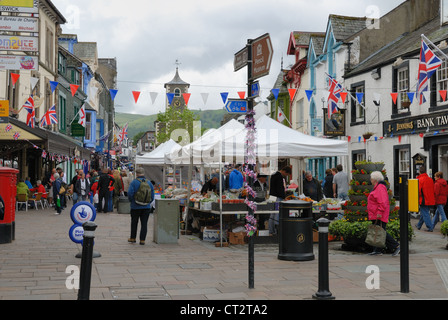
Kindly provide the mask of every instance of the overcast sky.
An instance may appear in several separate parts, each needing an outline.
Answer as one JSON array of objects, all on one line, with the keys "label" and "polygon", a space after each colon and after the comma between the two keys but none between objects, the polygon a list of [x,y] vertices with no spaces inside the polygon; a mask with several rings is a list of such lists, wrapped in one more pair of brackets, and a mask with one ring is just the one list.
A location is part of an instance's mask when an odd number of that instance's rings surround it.
[{"label": "overcast sky", "polygon": [[[165,94],[164,83],[171,81],[174,76],[176,67],[175,62],[179,60],[179,72],[182,79],[191,84],[189,109],[222,109],[224,105],[220,93],[229,92],[229,98],[238,98],[238,91],[246,91],[247,67],[235,73],[233,67],[234,54],[245,46],[247,39],[254,39],[266,33],[270,34],[274,49],[274,53],[270,74],[260,79],[262,90],[262,98],[267,97],[280,71],[282,57],[285,68],[293,62],[293,57],[286,54],[289,37],[292,31],[308,31],[325,32],[329,14],[365,17],[377,17],[385,14],[404,1],[400,0],[223,0],[127,0],[51,0],[69,22],[63,27],[63,32],[77,34],[79,41],[98,43],[98,54],[100,58],[117,58],[118,66],[118,93],[115,101],[117,112],[135,113],[144,115],[155,114],[165,109]],[[132,91],[142,91],[141,95],[137,104],[133,101]],[[155,91],[158,95],[153,104],[149,93]],[[208,94],[208,99],[204,104],[203,94]]]}]

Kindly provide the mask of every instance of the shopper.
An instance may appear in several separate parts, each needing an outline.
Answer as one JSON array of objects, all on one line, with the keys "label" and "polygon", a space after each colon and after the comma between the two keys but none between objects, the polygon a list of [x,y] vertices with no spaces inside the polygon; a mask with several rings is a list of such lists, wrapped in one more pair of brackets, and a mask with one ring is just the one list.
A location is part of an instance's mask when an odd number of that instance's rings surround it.
[{"label": "shopper", "polygon": [[[271,176],[270,186],[270,190],[269,195],[277,198],[276,201],[279,202],[283,201],[286,197],[286,183],[285,178],[292,173],[291,168],[292,167],[286,166]],[[269,232],[271,236],[277,234],[276,226],[278,226],[279,222],[279,213],[271,213],[269,221]]]},{"label": "shopper", "polygon": [[[127,241],[131,243],[136,243],[137,230],[139,219],[140,221],[140,236],[139,234],[140,245],[144,245],[147,233],[147,227],[150,211],[151,202],[154,198],[154,189],[152,184],[149,179],[146,179],[144,175],[144,170],[141,168],[136,168],[136,179],[133,181],[131,183],[128,190],[128,198],[130,201],[131,212],[130,210],[131,218],[131,230],[130,237]],[[142,194],[147,194],[147,192],[143,192],[143,185],[141,189],[141,184],[146,184],[149,186],[151,195],[150,194],[150,199],[142,199]]]},{"label": "shopper", "polygon": [[201,194],[204,195],[205,195],[210,191],[217,193],[217,188],[218,182],[219,182],[217,177],[213,177],[213,178],[209,180],[209,181],[205,183],[201,190]]},{"label": "shopper", "polygon": [[80,169],[76,170],[75,169],[76,174],[72,179],[70,185],[70,190],[72,195],[73,205],[75,205],[78,201],[79,196],[80,196],[77,192],[75,187],[78,180],[79,178],[80,180],[81,174],[84,172]]},{"label": "shopper", "polygon": [[75,184],[74,190],[78,195],[78,201],[85,201],[89,198],[88,197],[90,190],[90,184],[89,179],[86,179],[85,174],[82,172]]},{"label": "shopper", "polygon": [[108,173],[108,168],[103,168],[102,173],[99,178],[98,185],[98,196],[99,194],[98,201],[98,208],[97,212],[102,212],[107,213],[108,211],[108,206],[110,193],[109,188],[115,181],[114,180]]},{"label": "shopper", "polygon": [[349,186],[349,181],[347,173],[343,172],[343,166],[341,165],[337,165],[336,169],[337,169],[338,173],[334,175],[333,180],[333,195],[336,199],[337,196],[340,200],[349,200],[348,194]]},{"label": "shopper", "polygon": [[[369,195],[367,202],[368,202],[367,206],[368,218],[374,224],[380,223],[383,229],[386,230],[387,223],[389,222],[390,206],[389,197],[386,184],[382,173],[378,171],[371,173],[371,181],[374,188],[372,192]],[[386,247],[394,251],[392,256],[397,256],[400,252],[399,244],[388,232],[386,235]],[[382,248],[374,248],[373,252],[369,255],[382,255]]]},{"label": "shopper", "polygon": [[425,166],[421,166],[419,169],[420,174],[417,178],[419,182],[419,195],[420,213],[420,217],[419,221],[416,226],[418,230],[420,230],[424,222],[428,229],[424,231],[433,232],[433,227],[432,222],[430,216],[430,208],[435,205],[434,184],[433,180],[427,175]]},{"label": "shopper", "polygon": [[443,173],[438,171],[435,175],[435,181],[434,188],[435,200],[436,210],[433,218],[432,225],[434,229],[439,220],[439,215],[442,223],[447,219],[445,214],[444,207],[447,203],[448,191],[448,186],[447,181],[443,179]]},{"label": "shopper", "polygon": [[305,196],[309,197],[313,200],[319,202],[323,197],[323,193],[321,187],[321,185],[317,179],[313,178],[312,173],[308,170],[305,174],[305,178],[303,181],[303,192]]},{"label": "shopper", "polygon": [[229,190],[238,190],[242,188],[243,187],[244,179],[242,174],[240,170],[241,170],[241,165],[236,165],[233,171],[230,173],[229,178]]},{"label": "shopper", "polygon": [[326,176],[324,180],[323,191],[323,195],[327,198],[333,198],[334,194],[333,193],[333,174],[331,169],[327,169],[326,172]]},{"label": "shopper", "polygon": [[113,173],[113,177],[115,181],[113,185],[113,207],[118,209],[118,204],[120,195],[123,194],[123,181],[119,171],[118,170],[114,170]]},{"label": "shopper", "polygon": [[56,213],[54,214],[59,215],[60,215],[62,210],[62,206],[61,199],[65,196],[60,194],[60,193],[62,185],[62,180],[60,177],[59,173],[55,172],[53,176],[54,176],[53,189],[53,197]]}]

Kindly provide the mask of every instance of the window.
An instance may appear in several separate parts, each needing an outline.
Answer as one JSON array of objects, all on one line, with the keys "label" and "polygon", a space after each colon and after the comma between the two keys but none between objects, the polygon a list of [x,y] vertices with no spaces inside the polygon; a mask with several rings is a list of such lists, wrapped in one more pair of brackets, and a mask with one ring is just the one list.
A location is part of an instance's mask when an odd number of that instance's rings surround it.
[{"label": "window", "polygon": [[[408,143],[408,145],[401,145],[393,147],[394,167],[393,172],[394,174],[393,185],[394,186],[390,185],[394,192],[394,195],[397,199],[399,196],[399,179],[401,175],[405,175],[409,179],[411,175],[411,147]],[[391,183],[392,185],[392,180]]]},{"label": "window", "polygon": [[58,72],[63,75],[65,75],[66,71],[66,57],[59,53],[58,56]]},{"label": "window", "polygon": [[174,92],[175,93],[175,97],[180,97],[181,95],[181,90],[178,88],[176,88]]},{"label": "window", "polygon": [[398,103],[397,109],[399,113],[405,112],[409,112],[410,102],[408,95],[409,87],[409,71],[408,67],[403,67],[405,68],[398,69],[397,74],[398,94],[397,105]]},{"label": "window", "polygon": [[443,61],[442,65],[438,68],[437,73],[437,92],[438,98],[440,102],[441,100],[441,104],[447,104],[447,102],[442,100],[441,96],[438,93],[441,90],[448,90],[448,65],[447,60],[443,60]]},{"label": "window", "polygon": [[91,118],[92,114],[90,112],[86,112],[86,125],[85,136],[85,140],[90,141],[91,139]]},{"label": "window", "polygon": [[[356,83],[351,86],[351,95],[352,93],[353,97],[351,100],[351,124],[354,125],[361,124],[365,124],[365,83],[363,82],[358,82],[360,83]],[[363,94],[362,103],[363,104],[360,104],[357,98],[358,93],[359,94]]]},{"label": "window", "polygon": [[53,70],[54,63],[53,59],[54,55],[54,38],[53,33],[51,29],[47,27],[46,32],[46,37],[45,56],[45,62],[48,67],[52,70]]},{"label": "window", "polygon": [[60,95],[59,98],[59,117],[58,121],[59,127],[59,131],[64,132],[65,134],[66,128],[66,99],[64,96]]},{"label": "window", "polygon": [[79,81],[80,76],[79,71],[76,71],[78,70],[72,68],[71,71],[71,83],[77,85],[81,84],[80,83],[80,79]]},{"label": "window", "polygon": [[409,151],[408,149],[404,149],[399,151],[399,174],[402,175],[408,175],[410,170],[410,158]]}]

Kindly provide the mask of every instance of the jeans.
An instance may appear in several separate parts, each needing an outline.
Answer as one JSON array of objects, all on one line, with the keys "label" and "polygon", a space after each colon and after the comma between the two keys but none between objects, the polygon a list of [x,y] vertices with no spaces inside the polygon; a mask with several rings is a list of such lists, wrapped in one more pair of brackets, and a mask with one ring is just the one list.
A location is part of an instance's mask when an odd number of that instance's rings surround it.
[{"label": "jeans", "polygon": [[139,240],[141,241],[145,241],[147,233],[147,227],[150,211],[150,209],[131,209],[130,213],[131,217],[131,231],[130,238],[132,239],[136,239],[138,223],[140,219],[141,226],[140,229],[140,236]]},{"label": "jeans", "polygon": [[418,224],[417,222],[417,227],[419,230],[422,226],[424,221],[429,231],[430,230],[431,232],[433,229],[433,225],[431,221],[430,214],[430,206],[422,205],[420,207],[420,218]]},{"label": "jeans", "polygon": [[[399,243],[388,233],[386,233],[386,247],[393,250],[397,249],[399,247]],[[381,222],[381,226],[385,231],[386,229],[387,223],[380,221]],[[374,251],[377,252],[381,251],[383,249],[379,248],[374,248]],[[376,220],[372,220],[372,223],[375,224],[378,222]]]},{"label": "jeans", "polygon": [[338,199],[343,200],[347,200],[351,199],[349,198],[347,193],[342,193],[338,194]]},{"label": "jeans", "polygon": [[72,195],[73,205],[75,205],[78,201],[78,197],[79,195],[75,192],[74,191]]},{"label": "jeans", "polygon": [[109,195],[108,201],[107,204],[108,211],[113,212],[113,191],[108,191]]},{"label": "jeans", "polygon": [[445,222],[443,221],[447,220],[446,215],[444,211],[444,205],[441,204],[437,205],[436,204],[436,209],[432,223],[434,229],[439,220],[439,216],[440,214],[441,222]]},{"label": "jeans", "polygon": [[[277,234],[276,226],[280,225],[279,224],[279,213],[272,213],[271,212],[270,217],[268,224],[269,230],[269,234]],[[277,198],[277,202],[280,202],[284,200],[281,198]]]}]

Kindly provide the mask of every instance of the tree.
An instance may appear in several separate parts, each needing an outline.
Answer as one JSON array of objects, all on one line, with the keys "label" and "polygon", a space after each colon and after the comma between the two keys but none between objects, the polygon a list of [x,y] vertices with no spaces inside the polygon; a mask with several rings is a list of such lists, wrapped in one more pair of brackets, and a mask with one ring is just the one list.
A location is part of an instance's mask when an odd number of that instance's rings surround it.
[{"label": "tree", "polygon": [[164,126],[160,126],[162,129],[157,134],[157,142],[162,143],[167,141],[170,139],[176,140],[175,141],[180,144],[185,145],[193,141],[193,133],[194,135],[193,125],[195,121],[199,121],[200,117],[187,108],[183,109],[173,108],[175,107],[169,107],[164,114],[160,112],[157,117],[157,121],[166,125]]}]

